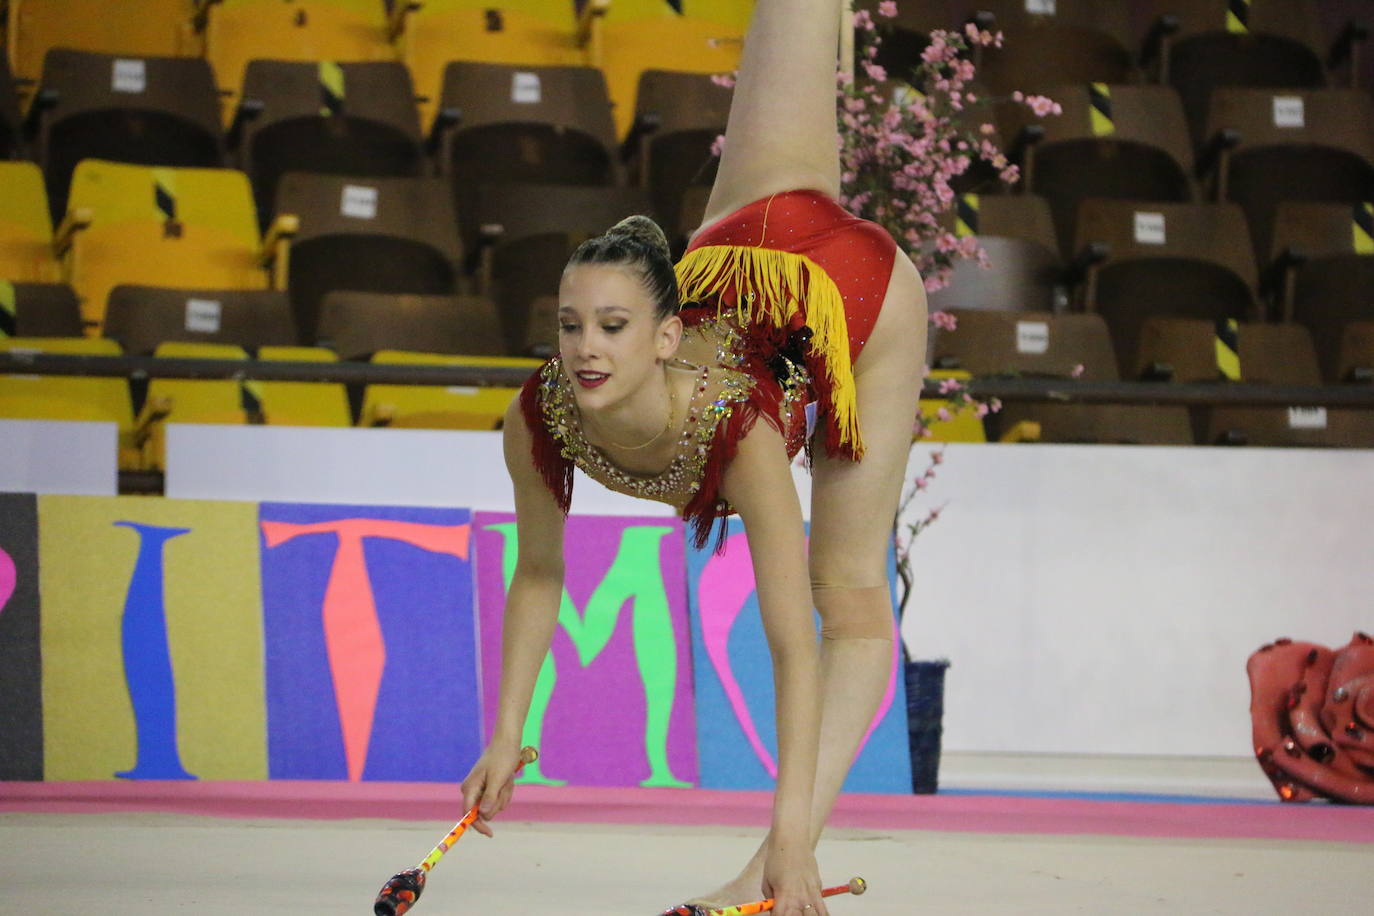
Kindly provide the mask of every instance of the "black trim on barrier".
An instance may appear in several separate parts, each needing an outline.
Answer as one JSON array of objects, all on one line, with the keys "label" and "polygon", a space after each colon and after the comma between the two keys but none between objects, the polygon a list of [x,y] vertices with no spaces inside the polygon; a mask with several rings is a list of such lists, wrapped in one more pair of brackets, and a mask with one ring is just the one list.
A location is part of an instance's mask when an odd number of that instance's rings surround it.
[{"label": "black trim on barrier", "polygon": [[[435,366],[377,364],[346,361],[333,363],[64,355],[0,351],[0,374],[57,375],[210,380],[214,379],[362,384],[519,387],[533,371],[523,367]],[[1093,382],[1060,379],[985,377],[968,382],[969,393],[980,398],[997,398],[1006,402],[1047,402],[1098,404],[1143,404],[1189,406],[1309,406],[1374,408],[1374,385],[1306,386],[1230,383]],[[940,380],[926,380],[923,396],[936,399],[948,397],[939,392]]]}]

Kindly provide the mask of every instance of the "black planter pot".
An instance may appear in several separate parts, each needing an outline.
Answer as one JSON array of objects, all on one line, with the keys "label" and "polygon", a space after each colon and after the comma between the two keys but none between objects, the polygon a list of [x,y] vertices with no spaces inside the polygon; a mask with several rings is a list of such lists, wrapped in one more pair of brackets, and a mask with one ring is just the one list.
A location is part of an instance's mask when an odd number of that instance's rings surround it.
[{"label": "black planter pot", "polygon": [[944,683],[946,670],[950,664],[948,660],[907,660],[904,665],[909,743],[913,792],[917,794],[932,794],[937,791],[939,762],[941,747]]}]

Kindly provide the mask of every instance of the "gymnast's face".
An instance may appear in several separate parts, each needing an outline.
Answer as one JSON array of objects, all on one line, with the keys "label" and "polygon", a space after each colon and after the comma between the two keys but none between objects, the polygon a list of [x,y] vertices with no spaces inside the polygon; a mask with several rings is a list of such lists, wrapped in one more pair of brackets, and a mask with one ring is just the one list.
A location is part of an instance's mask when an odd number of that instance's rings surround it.
[{"label": "gymnast's face", "polygon": [[661,376],[661,361],[674,356],[681,333],[681,321],[676,316],[660,319],[656,314],[655,304],[633,269],[607,264],[580,264],[569,267],[562,276],[559,293],[559,349],[564,368],[571,381],[579,408],[595,410],[621,403]]}]

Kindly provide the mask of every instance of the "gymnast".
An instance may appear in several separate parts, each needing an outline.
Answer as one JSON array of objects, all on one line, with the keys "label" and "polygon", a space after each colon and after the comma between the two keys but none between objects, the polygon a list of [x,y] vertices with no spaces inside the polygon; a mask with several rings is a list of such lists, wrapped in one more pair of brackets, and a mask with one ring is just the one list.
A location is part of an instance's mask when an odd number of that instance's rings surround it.
[{"label": "gymnast", "polygon": [[[850,215],[836,203],[840,182],[836,117],[836,64],[842,0],[757,0],[745,43],[720,162],[703,223],[674,271],[663,234],[649,218],[633,216],[577,248],[564,271],[559,290],[559,351],[528,382],[506,415],[503,450],[515,492],[519,553],[505,611],[499,711],[490,742],[462,785],[465,807],[480,806],[479,832],[509,803],[535,680],[551,644],[564,581],[563,533],[575,466],[613,490],[674,505],[700,545],[734,512],[742,519],[753,558],[760,610],[774,668],[779,763],[771,826],[757,851],[733,879],[685,906],[727,907],[768,896],[781,916],[827,916],[814,850],[835,799],[888,683],[894,630],[886,557],[916,415],[925,353],[926,303],[919,273],[883,228]],[[808,445],[813,476],[809,556],[800,504],[790,473],[791,460]],[[809,435],[806,407],[816,405]],[[812,608],[822,620],[818,641]]]}]

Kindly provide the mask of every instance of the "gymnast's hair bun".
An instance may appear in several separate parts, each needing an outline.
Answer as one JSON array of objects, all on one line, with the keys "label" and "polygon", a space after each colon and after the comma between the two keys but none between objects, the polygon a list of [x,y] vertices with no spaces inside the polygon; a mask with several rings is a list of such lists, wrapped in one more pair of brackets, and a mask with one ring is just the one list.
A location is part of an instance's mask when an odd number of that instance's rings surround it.
[{"label": "gymnast's hair bun", "polygon": [[671,258],[668,241],[664,232],[654,220],[644,215],[633,215],[620,221],[606,232],[607,237],[626,236],[646,246],[656,250],[666,258]]}]

